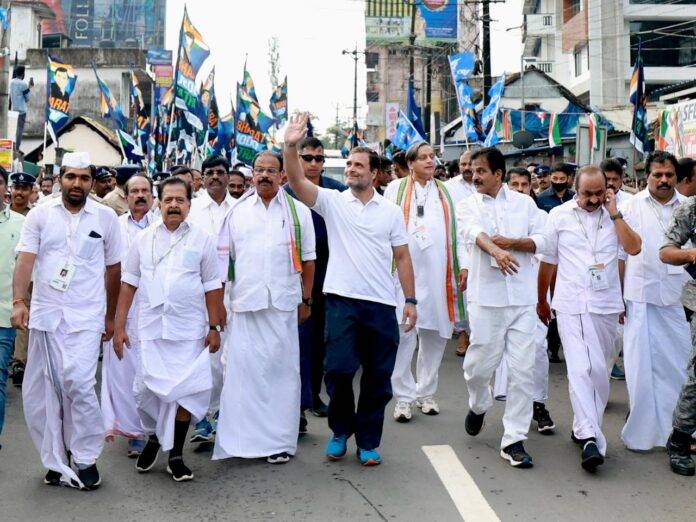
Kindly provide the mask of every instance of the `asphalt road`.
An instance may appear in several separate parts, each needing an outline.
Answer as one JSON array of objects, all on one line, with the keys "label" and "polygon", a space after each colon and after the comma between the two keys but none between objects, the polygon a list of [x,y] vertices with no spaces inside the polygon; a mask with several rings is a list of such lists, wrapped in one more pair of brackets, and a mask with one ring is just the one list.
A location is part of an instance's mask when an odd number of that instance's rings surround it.
[{"label": "asphalt road", "polygon": [[383,465],[365,470],[356,461],[352,444],[347,458],[338,464],[325,461],[322,450],[329,433],[325,419],[310,418],[309,434],[301,438],[297,456],[287,465],[274,466],[259,460],[209,461],[210,452],[186,445],[184,457],[197,476],[192,483],[175,484],[166,473],[164,457],[149,475],[136,474],[133,461],[125,457],[126,442],[108,443],[99,464],[104,485],[93,493],[42,485],[44,471],[24,425],[19,390],[11,386],[0,455],[0,520],[171,520],[411,520],[415,521],[484,520],[632,520],[693,520],[696,516],[696,480],[672,474],[663,450],[641,453],[625,450],[618,436],[628,409],[625,383],[614,381],[604,426],[610,444],[606,463],[595,476],[580,469],[578,448],[570,442],[571,412],[563,364],[552,364],[549,408],[558,428],[552,437],[532,432],[526,446],[535,461],[534,469],[514,470],[498,456],[503,405],[498,402],[488,414],[485,430],[476,438],[468,437],[463,428],[467,396],[461,370],[461,360],[453,355],[454,344],[448,348],[440,375],[440,416],[428,418],[417,412],[412,422],[403,426],[387,419],[382,449]]}]

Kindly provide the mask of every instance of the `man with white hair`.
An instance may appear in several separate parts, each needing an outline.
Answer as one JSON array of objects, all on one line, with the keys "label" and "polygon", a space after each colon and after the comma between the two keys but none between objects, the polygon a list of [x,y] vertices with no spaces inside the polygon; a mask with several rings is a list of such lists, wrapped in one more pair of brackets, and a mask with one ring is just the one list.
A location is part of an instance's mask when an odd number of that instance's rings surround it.
[{"label": "man with white hair", "polygon": [[[29,352],[22,390],[25,416],[31,437],[40,453],[43,466],[49,470],[44,483],[52,485],[63,483],[86,489],[98,488],[101,480],[95,463],[103,448],[104,426],[95,388],[100,339],[111,340],[120,273],[121,241],[118,219],[114,211],[87,198],[93,184],[94,168],[87,153],[68,153],[64,157],[60,173],[61,197],[33,209],[27,216],[17,249],[18,257],[14,275],[12,324],[17,328],[29,330]],[[30,316],[27,306],[28,291],[32,273],[34,286]],[[77,466],[77,473],[71,468],[70,459]]]}]

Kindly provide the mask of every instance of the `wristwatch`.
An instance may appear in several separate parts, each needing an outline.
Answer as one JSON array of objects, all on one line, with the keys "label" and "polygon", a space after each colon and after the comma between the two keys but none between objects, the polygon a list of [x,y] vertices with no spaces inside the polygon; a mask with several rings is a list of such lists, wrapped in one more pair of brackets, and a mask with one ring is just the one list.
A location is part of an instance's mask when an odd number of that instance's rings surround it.
[{"label": "wristwatch", "polygon": [[222,332],[222,327],[219,325],[210,325],[210,331],[217,331],[218,333]]},{"label": "wristwatch", "polygon": [[612,215],[610,215],[610,219],[613,221],[617,220],[618,219],[623,219],[623,214],[619,210],[616,214]]},{"label": "wristwatch", "polygon": [[417,305],[418,303],[417,299],[414,297],[409,297],[405,298],[405,303],[408,304]]},{"label": "wristwatch", "polygon": [[311,307],[313,304],[313,298],[311,297],[307,298],[302,298],[302,303],[309,307]]}]

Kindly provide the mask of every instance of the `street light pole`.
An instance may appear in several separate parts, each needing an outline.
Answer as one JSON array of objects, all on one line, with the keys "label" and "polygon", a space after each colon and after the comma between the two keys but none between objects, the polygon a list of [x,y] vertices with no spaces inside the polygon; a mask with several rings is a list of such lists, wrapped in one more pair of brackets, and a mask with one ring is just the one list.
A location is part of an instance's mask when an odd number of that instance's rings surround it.
[{"label": "street light pole", "polygon": [[358,56],[359,52],[356,45],[355,49],[352,51],[343,50],[342,53],[344,55],[352,55],[354,62],[354,78],[353,113],[353,121],[354,127],[357,127],[357,76]]}]

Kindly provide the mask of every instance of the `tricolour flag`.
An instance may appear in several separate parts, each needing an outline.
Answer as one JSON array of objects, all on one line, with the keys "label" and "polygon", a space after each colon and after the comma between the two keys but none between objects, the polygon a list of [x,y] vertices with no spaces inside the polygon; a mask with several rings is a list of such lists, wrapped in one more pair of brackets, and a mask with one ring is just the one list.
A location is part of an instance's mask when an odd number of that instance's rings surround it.
[{"label": "tricolour flag", "polygon": [[639,45],[638,53],[630,82],[629,100],[633,108],[633,114],[630,137],[630,141],[639,152],[643,153],[648,152],[648,127],[647,104],[647,97],[645,91],[645,84],[643,68]]},{"label": "tricolour flag", "polygon": [[510,111],[502,111],[502,116],[501,120],[502,126],[502,139],[506,141],[511,141],[512,137],[512,127],[511,122]]},{"label": "tricolour flag", "polygon": [[562,139],[559,122],[558,115],[557,113],[551,113],[549,120],[549,125],[548,138],[550,147],[558,147],[562,145]]},{"label": "tricolour flag", "polygon": [[593,112],[592,114],[588,115],[589,133],[589,145],[591,150],[600,150],[600,123],[599,116]]},{"label": "tricolour flag", "polygon": [[667,149],[668,142],[667,141],[667,137],[669,129],[669,110],[661,110],[658,114],[657,123],[655,129],[655,141],[656,149],[663,151]]}]

